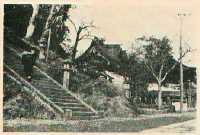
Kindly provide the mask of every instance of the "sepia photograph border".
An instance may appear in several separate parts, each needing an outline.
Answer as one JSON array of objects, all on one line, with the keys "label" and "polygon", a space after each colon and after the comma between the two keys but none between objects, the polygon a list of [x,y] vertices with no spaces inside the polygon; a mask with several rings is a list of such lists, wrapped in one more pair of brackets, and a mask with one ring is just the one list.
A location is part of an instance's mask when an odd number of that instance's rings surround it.
[{"label": "sepia photograph border", "polygon": [[[139,134],[149,134],[153,135],[160,134],[170,134],[168,135],[175,134],[180,134],[182,135],[182,133],[143,133],[136,132],[130,133],[105,133],[101,132],[95,133],[89,133],[83,132],[85,133],[73,132],[48,132],[50,133],[44,132],[3,132],[3,38],[3,32],[4,28],[3,24],[4,10],[4,4],[70,4],[87,5],[91,6],[95,4],[108,4],[106,3],[110,0],[44,0],[1,0],[0,3],[0,42],[1,46],[0,53],[0,59],[1,63],[0,68],[0,74],[1,72],[0,79],[1,82],[0,87],[0,107],[1,111],[0,116],[0,129],[1,133],[0,134],[28,134],[32,135],[39,134],[46,134],[50,135],[57,134],[105,134],[132,134],[130,135]],[[189,6],[193,8],[192,12],[195,17],[192,18],[196,25],[191,27],[193,27],[197,28],[194,34],[196,40],[195,41],[195,46],[198,52],[198,55],[193,56],[195,60],[195,65],[197,65],[196,69],[197,73],[197,110],[196,115],[197,113],[196,133],[194,134],[200,134],[200,129],[198,126],[200,123],[200,111],[199,106],[200,108],[200,102],[199,97],[200,99],[199,88],[200,82],[199,78],[200,72],[199,73],[200,61],[200,38],[197,37],[200,37],[200,14],[199,16],[200,10],[200,1],[196,0],[189,0],[191,1],[185,0],[120,0],[112,3],[114,4],[118,4],[123,6],[123,3],[127,2],[128,3],[133,3],[134,6],[161,6],[172,7],[170,6],[177,7],[185,7]]]}]

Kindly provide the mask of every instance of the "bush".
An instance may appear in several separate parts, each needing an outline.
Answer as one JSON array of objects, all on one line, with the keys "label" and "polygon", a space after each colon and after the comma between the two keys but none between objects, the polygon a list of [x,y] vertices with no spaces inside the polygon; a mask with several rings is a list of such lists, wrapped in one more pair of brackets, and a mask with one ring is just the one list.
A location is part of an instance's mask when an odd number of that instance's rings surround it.
[{"label": "bush", "polygon": [[[37,102],[35,99],[35,97],[30,96],[30,92],[29,94],[23,91],[23,86],[20,85],[16,83],[10,79],[6,77],[3,78],[5,78],[4,81],[4,100],[3,111],[4,119],[8,119],[25,118],[36,118],[45,119],[47,118],[52,119],[55,117],[54,113],[46,109],[42,104]],[[12,93],[11,94],[11,95],[8,94]],[[15,95],[12,94],[14,93]]]}]

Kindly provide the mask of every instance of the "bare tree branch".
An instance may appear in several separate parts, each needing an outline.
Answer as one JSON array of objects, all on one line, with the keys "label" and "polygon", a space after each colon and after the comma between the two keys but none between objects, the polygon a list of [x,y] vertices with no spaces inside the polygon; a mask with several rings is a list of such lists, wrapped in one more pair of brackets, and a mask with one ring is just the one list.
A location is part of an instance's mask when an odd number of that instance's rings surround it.
[{"label": "bare tree branch", "polygon": [[180,59],[176,60],[179,61],[175,63],[165,74],[161,81],[162,82],[166,79],[167,75],[173,70],[183,57],[185,57],[186,54],[192,51],[189,49],[187,51],[186,49],[186,53],[185,51],[182,56],[178,58]]},{"label": "bare tree branch", "polygon": [[153,70],[154,69],[145,62],[147,61],[144,61],[144,64],[147,68],[152,74],[156,79],[158,82],[159,80],[159,78],[158,78]]},{"label": "bare tree branch", "polygon": [[95,26],[93,25],[83,25],[85,26],[80,26],[81,31],[82,30],[90,28],[95,28]]},{"label": "bare tree branch", "polygon": [[87,37],[85,38],[81,39],[83,40],[93,40],[95,38],[91,37]]},{"label": "bare tree branch", "polygon": [[[78,33],[79,35],[78,41],[79,41],[86,38],[90,37],[94,37],[94,35],[91,35],[91,31],[90,33],[89,28],[95,28],[95,27],[92,22],[90,24],[86,25],[87,24],[82,24],[82,26],[79,26],[79,30],[78,28],[79,34],[77,31],[77,35]],[[80,37],[80,34],[84,31],[82,30],[85,30],[86,34],[85,34]]]},{"label": "bare tree branch", "polygon": [[[92,36],[89,30],[87,29],[92,28],[94,28],[95,27],[91,22],[88,26],[88,24],[81,24],[81,26],[79,26],[77,32],[76,33],[76,37],[73,51],[72,52],[72,60],[74,60],[77,52],[77,48],[80,40],[86,39],[86,38],[90,39],[91,36],[92,38]],[[87,32],[86,33],[82,35],[83,32]]]},{"label": "bare tree branch", "polygon": [[81,40],[85,37],[86,37],[90,36],[90,32],[88,30],[87,33],[81,36],[81,38],[80,36],[78,40],[80,41]]},{"label": "bare tree branch", "polygon": [[75,24],[71,19],[70,17],[69,20],[72,24],[73,25],[76,32],[77,34],[78,31]]},{"label": "bare tree branch", "polygon": [[95,38],[95,35],[87,34],[85,34],[79,38],[79,41],[85,39],[93,39],[94,36]]}]

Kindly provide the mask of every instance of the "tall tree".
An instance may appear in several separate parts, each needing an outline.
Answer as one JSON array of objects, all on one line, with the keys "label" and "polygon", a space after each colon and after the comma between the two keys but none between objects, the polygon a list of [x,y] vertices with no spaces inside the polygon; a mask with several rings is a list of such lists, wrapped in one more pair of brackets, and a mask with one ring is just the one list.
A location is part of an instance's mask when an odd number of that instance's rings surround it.
[{"label": "tall tree", "polygon": [[166,37],[164,37],[161,39],[156,38],[152,36],[148,38],[146,37],[142,37],[137,39],[138,41],[142,41],[143,46],[138,50],[139,55],[143,57],[145,67],[146,67],[153,77],[157,83],[158,85],[158,109],[161,109],[162,105],[162,92],[161,88],[162,84],[165,80],[167,76],[176,66],[179,62],[181,58],[185,56],[190,50],[188,50],[185,52],[183,54],[177,61],[179,61],[173,64],[171,63],[172,55],[173,54],[170,40]]},{"label": "tall tree", "polygon": [[146,70],[143,62],[136,57],[138,56],[134,53],[131,53],[129,57],[129,61],[127,67],[127,74],[129,79],[130,89],[129,99],[132,103],[133,102],[143,95],[141,94],[144,93],[147,88],[147,82],[149,78],[148,77],[148,72]]},{"label": "tall tree", "polygon": [[[93,39],[94,36],[91,33],[91,28],[94,28],[95,27],[92,22],[88,24],[84,23],[80,24],[82,25],[76,26],[76,24],[70,19],[69,19],[70,21],[73,25],[76,32],[74,46],[73,44],[71,55],[67,60],[66,58],[66,64],[65,62],[64,68],[66,69],[64,72],[63,79],[63,87],[68,88],[69,88],[70,72],[72,72],[74,68],[74,66],[73,65],[76,58],[77,50],[78,52],[77,48],[81,40],[88,39]],[[68,69],[70,70],[67,71],[67,68]]]},{"label": "tall tree", "polygon": [[[51,49],[58,53],[59,48],[61,48],[65,51],[68,46],[64,46],[66,45],[62,42],[65,42],[67,37],[70,33],[68,26],[65,25],[65,23],[69,17],[68,12],[71,7],[71,5],[53,5],[50,7],[49,14],[49,15],[46,21],[44,28],[44,30],[40,39],[40,42],[41,46],[44,46],[47,52],[46,56],[47,55],[48,57],[48,52],[49,48],[53,48]],[[68,53],[70,52],[65,52]]]},{"label": "tall tree", "polygon": [[[40,44],[45,48],[43,49],[42,47],[40,52],[45,53],[46,51],[46,61],[48,58],[48,53],[50,48],[65,59],[64,64],[64,68],[63,83],[63,87],[68,88],[69,82],[69,73],[73,68],[73,61],[75,60],[78,46],[81,40],[88,39],[92,39],[93,36],[91,34],[91,28],[95,28],[94,27],[93,23],[82,23],[79,25],[75,24],[73,20],[70,17],[68,12],[71,7],[72,9],[72,5],[52,5],[49,10],[49,14],[46,21],[44,28],[44,30],[40,39]],[[67,21],[71,22],[73,25],[76,32],[75,39],[70,39],[69,35],[71,30],[69,28],[66,24]],[[42,57],[45,54],[41,54]],[[74,44],[72,44],[73,42],[74,40]]]},{"label": "tall tree", "polygon": [[33,35],[35,27],[34,22],[35,24],[35,19],[39,11],[39,5],[35,4],[32,4],[33,10],[32,16],[30,17],[29,24],[27,28],[27,29],[26,33],[25,38],[29,38]]},{"label": "tall tree", "polygon": [[95,36],[91,34],[91,32],[92,28],[96,28],[95,27],[93,24],[93,22],[87,23],[83,23],[83,22],[79,25],[77,26],[70,18],[70,20],[73,25],[76,32],[75,39],[75,41],[72,52],[72,60],[74,61],[76,57],[77,49],[78,46],[80,41],[86,39],[90,39],[92,40]]}]

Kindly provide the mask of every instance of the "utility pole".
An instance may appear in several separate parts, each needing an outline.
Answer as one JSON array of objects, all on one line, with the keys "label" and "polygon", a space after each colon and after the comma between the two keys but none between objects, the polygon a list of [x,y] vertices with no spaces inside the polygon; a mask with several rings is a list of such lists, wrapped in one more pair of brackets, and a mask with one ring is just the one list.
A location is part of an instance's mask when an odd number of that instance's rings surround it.
[{"label": "utility pole", "polygon": [[182,57],[182,31],[183,17],[187,15],[183,13],[184,14],[179,13],[178,15],[180,20],[180,32],[179,30],[180,34],[179,32],[180,36],[179,34],[180,45],[179,49],[180,59],[180,112],[183,112],[183,72]]},{"label": "utility pole", "polygon": [[180,40],[180,46],[179,50],[180,56],[180,98],[181,96],[180,101],[180,110],[181,114],[183,111],[183,107],[184,93],[183,78],[183,68],[182,57],[183,53],[182,46],[182,41],[183,35],[182,37],[183,30],[182,25],[183,27],[183,17],[184,17],[188,14],[184,13],[178,13],[178,15],[180,22],[180,32],[179,30],[180,38],[179,36]]},{"label": "utility pole", "polygon": [[191,90],[191,82],[192,81],[188,80],[188,109],[190,109],[192,105],[191,104],[191,95],[192,97],[191,93],[192,95]]}]

